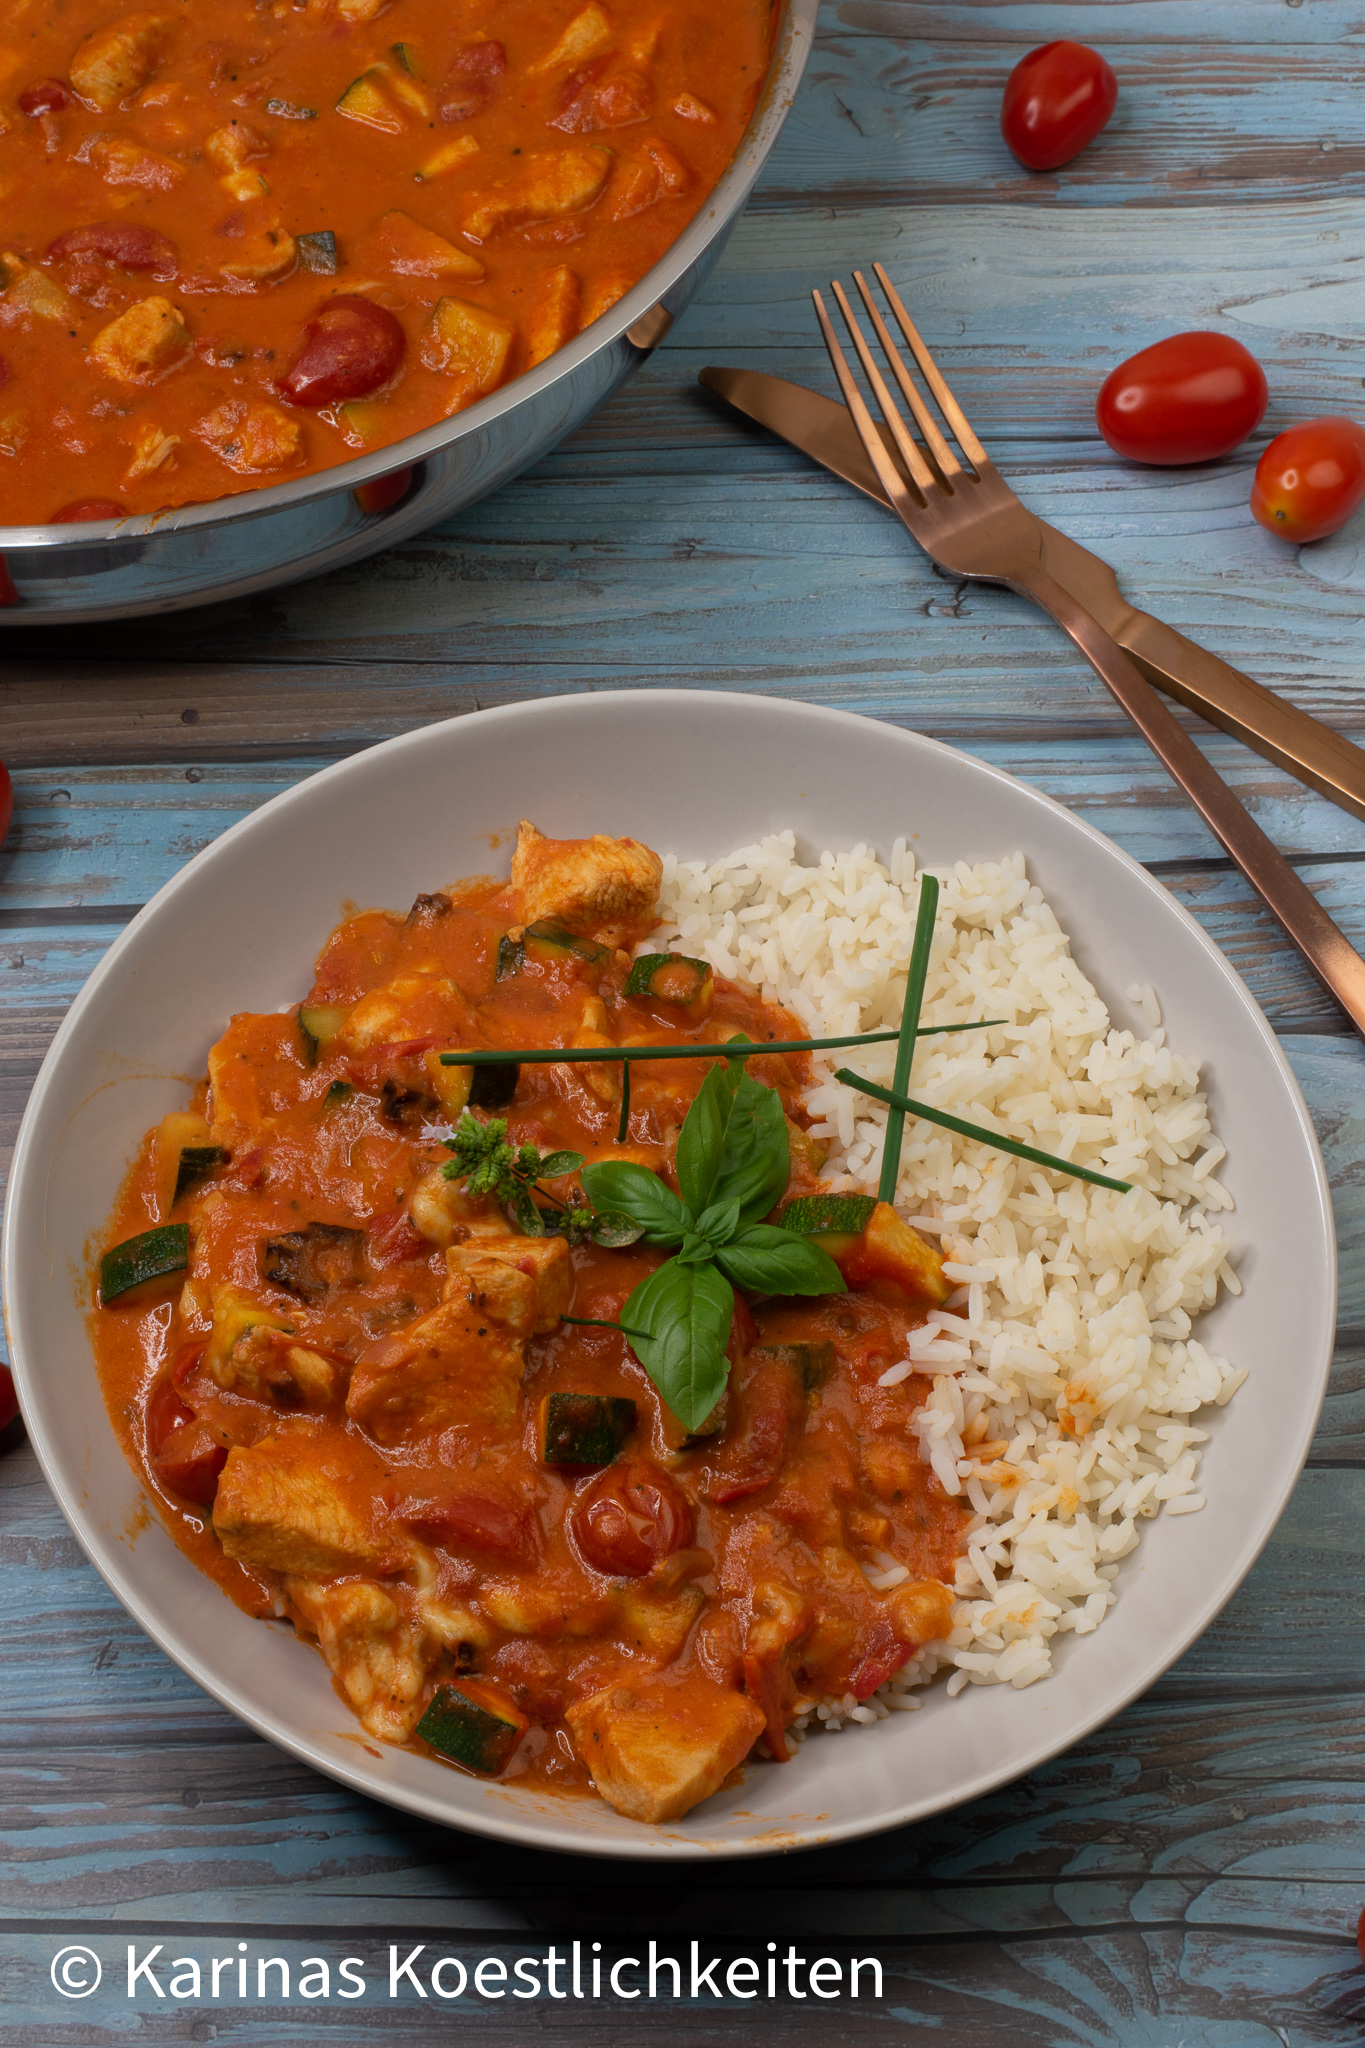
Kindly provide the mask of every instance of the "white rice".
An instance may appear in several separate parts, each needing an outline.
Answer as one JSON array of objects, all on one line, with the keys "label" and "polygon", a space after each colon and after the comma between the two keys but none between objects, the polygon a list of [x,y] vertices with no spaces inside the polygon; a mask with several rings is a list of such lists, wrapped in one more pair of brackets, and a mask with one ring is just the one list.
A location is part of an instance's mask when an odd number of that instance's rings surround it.
[{"label": "white rice", "polygon": [[[940,1242],[955,1295],[909,1342],[909,1357],[884,1377],[931,1373],[934,1391],[914,1420],[922,1456],[946,1489],[973,1510],[949,1638],[923,1649],[872,1698],[804,1702],[794,1732],[873,1721],[920,1704],[914,1692],[946,1667],[948,1693],[981,1684],[1027,1685],[1050,1674],[1055,1636],[1093,1632],[1115,1603],[1119,1562],[1136,1549],[1144,1519],[1199,1510],[1200,1409],[1225,1403],[1247,1375],[1196,1341],[1191,1323],[1224,1289],[1240,1293],[1219,1215],[1234,1205],[1214,1172],[1226,1153],[1211,1129],[1197,1061],[1167,1048],[1154,988],[1140,983],[1127,991],[1151,1036],[1119,1030],[1071,956],[1069,940],[1017,855],[1000,862],[933,870],[942,888],[922,1015],[924,1025],[1004,1017],[994,1029],[919,1041],[911,1091],[921,1099],[1135,1185],[1126,1195],[1060,1176],[920,1121],[907,1120],[897,1195],[901,1213]],[[664,857],[662,938],[793,1011],[816,1037],[893,1027],[899,1022],[919,894],[914,854],[898,839],[884,865],[864,845],[801,867],[790,831],[707,865]],[[876,1193],[886,1109],[829,1077],[841,1063],[889,1086],[894,1044],[819,1057],[807,1104],[834,1189]],[[872,1585],[890,1586],[904,1568],[887,1556],[864,1568]]]}]

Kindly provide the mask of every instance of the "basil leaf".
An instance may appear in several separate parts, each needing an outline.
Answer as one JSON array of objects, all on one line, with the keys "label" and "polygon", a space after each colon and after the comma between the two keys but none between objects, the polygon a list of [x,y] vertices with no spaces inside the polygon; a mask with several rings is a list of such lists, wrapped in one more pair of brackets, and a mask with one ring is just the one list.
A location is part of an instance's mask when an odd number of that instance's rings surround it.
[{"label": "basil leaf", "polygon": [[736,1200],[731,1200],[713,1204],[698,1217],[695,1228],[698,1235],[705,1240],[714,1248],[723,1245],[732,1239],[741,1226],[740,1204]]},{"label": "basil leaf", "polygon": [[706,1207],[721,1163],[735,1092],[735,1080],[730,1068],[717,1063],[709,1071],[683,1122],[676,1149],[675,1172],[684,1201],[697,1213]]},{"label": "basil leaf", "polygon": [[726,1132],[720,1167],[709,1196],[713,1204],[736,1199],[742,1224],[752,1224],[770,1212],[787,1188],[790,1170],[789,1137],[786,1118],[778,1092],[745,1074],[739,1081]]},{"label": "basil leaf", "polygon": [[537,1171],[539,1177],[548,1179],[561,1177],[578,1171],[584,1165],[584,1154],[564,1149],[540,1158]]},{"label": "basil leaf", "polygon": [[596,1214],[585,1232],[595,1243],[604,1248],[622,1248],[636,1242],[643,1234],[643,1226],[622,1214],[608,1211]]},{"label": "basil leaf", "polygon": [[831,1256],[813,1241],[776,1226],[757,1224],[749,1227],[714,1254],[716,1262],[730,1279],[747,1290],[778,1295],[812,1295],[847,1291],[845,1280]]},{"label": "basil leaf", "polygon": [[708,1239],[695,1232],[690,1231],[684,1236],[682,1244],[675,1256],[684,1263],[697,1264],[711,1261],[715,1254],[715,1248]]},{"label": "basil leaf", "polygon": [[689,1433],[699,1430],[725,1388],[728,1371],[727,1349],[734,1310],[734,1291],[713,1264],[682,1264],[676,1258],[661,1266],[634,1290],[621,1311],[621,1323],[632,1331],[631,1346],[672,1413]]},{"label": "basil leaf", "polygon": [[609,1160],[583,1167],[581,1182],[593,1206],[601,1212],[620,1214],[640,1224],[647,1243],[664,1248],[679,1245],[691,1220],[676,1197],[653,1172],[630,1162]]},{"label": "basil leaf", "polygon": [[536,1237],[546,1233],[539,1208],[527,1188],[522,1188],[517,1193],[511,1205],[514,1215],[523,1234]]}]

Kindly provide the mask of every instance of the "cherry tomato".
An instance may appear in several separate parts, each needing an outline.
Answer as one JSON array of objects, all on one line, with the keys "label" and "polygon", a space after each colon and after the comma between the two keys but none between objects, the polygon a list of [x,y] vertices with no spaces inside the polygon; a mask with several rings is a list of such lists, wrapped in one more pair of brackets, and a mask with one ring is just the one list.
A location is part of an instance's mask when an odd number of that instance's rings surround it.
[{"label": "cherry tomato", "polygon": [[1276,437],[1264,451],[1257,466],[1250,499],[1252,514],[1268,530],[1294,543],[1312,542],[1338,530],[1365,499],[1365,429],[1346,416],[1328,416],[1297,425]]},{"label": "cherry tomato", "polygon": [[125,269],[154,271],[165,277],[173,276],[178,264],[178,250],[167,237],[146,226],[129,222],[99,222],[63,233],[48,246],[48,261],[78,260],[87,264],[100,263]]},{"label": "cherry tomato", "polygon": [[85,523],[125,517],[127,509],[116,500],[96,498],[73,502],[54,514],[51,523]]},{"label": "cherry tomato", "polygon": [[1127,458],[1152,465],[1175,466],[1202,462],[1227,454],[1258,426],[1269,399],[1264,371],[1244,346],[1231,337],[1209,331],[1193,331],[1172,336],[1134,355],[1111,372],[1100,392],[1095,413],[1099,430],[1110,447]]},{"label": "cherry tomato", "polygon": [[168,1489],[200,1505],[211,1505],[216,1493],[218,1478],[227,1460],[227,1451],[195,1417],[189,1406],[181,1399],[170,1379],[161,1380],[147,1402],[146,1419],[148,1448],[154,1471]]},{"label": "cherry tomato", "polygon": [[594,1569],[611,1577],[636,1577],[646,1575],[658,1561],[690,1543],[693,1526],[692,1507],[671,1477],[659,1468],[643,1461],[626,1461],[607,1468],[573,1503],[568,1522],[583,1559]]},{"label": "cherry tomato", "polygon": [[13,787],[9,771],[0,761],[0,844],[2,846],[9,829],[13,814]]},{"label": "cherry tomato", "polygon": [[1073,159],[1102,131],[1115,109],[1118,89],[1114,71],[1096,51],[1071,40],[1058,40],[1034,50],[1018,62],[1006,83],[1001,112],[1001,132],[1009,148],[1025,167],[1039,171],[1056,169]]},{"label": "cherry tomato", "polygon": [[490,1495],[461,1491],[404,1500],[397,1505],[393,1515],[426,1541],[445,1547],[467,1547],[526,1562],[534,1561],[537,1549],[534,1521],[528,1505],[510,1505]]},{"label": "cherry tomato", "polygon": [[457,46],[448,73],[437,94],[436,109],[438,118],[442,123],[455,124],[468,119],[482,110],[492,96],[498,80],[506,69],[505,46],[492,39],[484,38]]},{"label": "cherry tomato", "polygon": [[343,295],[329,300],[306,325],[304,344],[287,373],[279,381],[279,389],[290,402],[302,406],[323,406],[372,394],[395,374],[404,358],[405,338],[401,325],[390,311],[358,295]]},{"label": "cherry tomato", "polygon": [[17,104],[21,113],[33,117],[63,109],[69,102],[70,95],[65,85],[57,79],[47,79],[19,94]]},{"label": "cherry tomato", "polygon": [[0,1430],[6,1429],[18,1414],[18,1405],[17,1396],[11,1371],[7,1365],[0,1364]]}]

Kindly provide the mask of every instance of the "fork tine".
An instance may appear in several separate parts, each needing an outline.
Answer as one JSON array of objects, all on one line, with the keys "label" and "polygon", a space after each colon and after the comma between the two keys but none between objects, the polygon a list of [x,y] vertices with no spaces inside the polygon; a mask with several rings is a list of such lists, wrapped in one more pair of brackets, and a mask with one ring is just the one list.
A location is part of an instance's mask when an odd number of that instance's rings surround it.
[{"label": "fork tine", "polygon": [[836,279],[831,287],[865,374],[902,459],[913,481],[922,494],[935,486],[937,481],[922,452],[907,428],[866,342],[843,288]]},{"label": "fork tine", "polygon": [[873,268],[899,326],[940,409],[971,463],[977,466],[990,460],[942,376],[881,263],[875,263]]},{"label": "fork tine", "polygon": [[812,297],[818,321],[843,398],[865,450],[892,505],[907,522],[911,513],[918,511],[920,507],[880,435],[860,391],[818,290],[813,290]]},{"label": "fork tine", "polygon": [[962,467],[940,430],[936,420],[921,396],[887,328],[880,311],[861,272],[855,270],[854,279],[884,354],[903,396],[910,407],[928,448],[931,459],[937,466],[950,490],[952,477],[963,475]]}]

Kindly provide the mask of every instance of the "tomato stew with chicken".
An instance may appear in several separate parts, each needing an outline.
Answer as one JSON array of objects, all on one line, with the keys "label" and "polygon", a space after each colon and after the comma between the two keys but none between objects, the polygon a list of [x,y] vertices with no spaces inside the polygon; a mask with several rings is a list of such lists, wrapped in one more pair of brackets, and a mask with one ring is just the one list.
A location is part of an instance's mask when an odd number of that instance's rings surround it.
[{"label": "tomato stew with chicken", "polygon": [[[758,1743],[783,1761],[791,1720],[814,1702],[865,1698],[950,1624],[950,1587],[968,1519],[921,1461],[911,1419],[931,1389],[920,1375],[878,1384],[949,1289],[936,1252],[886,1205],[820,1194],[821,1151],[804,1126],[805,1054],[759,1052],[733,1063],[719,1049],[738,1035],[760,1045],[803,1036],[796,1020],[683,956],[634,956],[655,923],[661,861],[636,840],[550,841],[523,823],[509,883],[480,878],[419,898],[407,915],[368,910],[336,928],[297,1009],[232,1018],[193,1102],[150,1131],[107,1228],[92,1330],[110,1417],[182,1550],[249,1613],[286,1617],[317,1645],[366,1731],[472,1770],[597,1791],[625,1816],[673,1820],[718,1789]],[[783,1295],[718,1281],[717,1387],[683,1422],[659,1392],[656,1360],[675,1334],[666,1315],[642,1331],[641,1285],[662,1272],[697,1290],[707,1248],[745,1237],[729,1187],[748,1187],[751,1243],[797,1245],[809,1291]],[[711,1211],[658,1239],[597,1199],[608,1183],[673,1215],[697,1170],[696,1118],[717,1101],[736,1104]],[[605,1051],[603,1060],[464,1065],[441,1057],[478,1048]],[[707,1054],[631,1061],[629,1103],[614,1048],[678,1046]],[[757,1180],[738,1109],[746,1103],[769,1148]],[[793,1233],[825,1212],[824,1250]]]},{"label": "tomato stew with chicken", "polygon": [[542,361],[610,308],[663,254],[711,191],[734,153],[769,67],[772,0],[344,0],[217,0],[210,19],[160,5],[121,14],[105,0],[35,1],[0,36],[0,524],[107,518],[206,501],[322,469],[435,424]]}]

